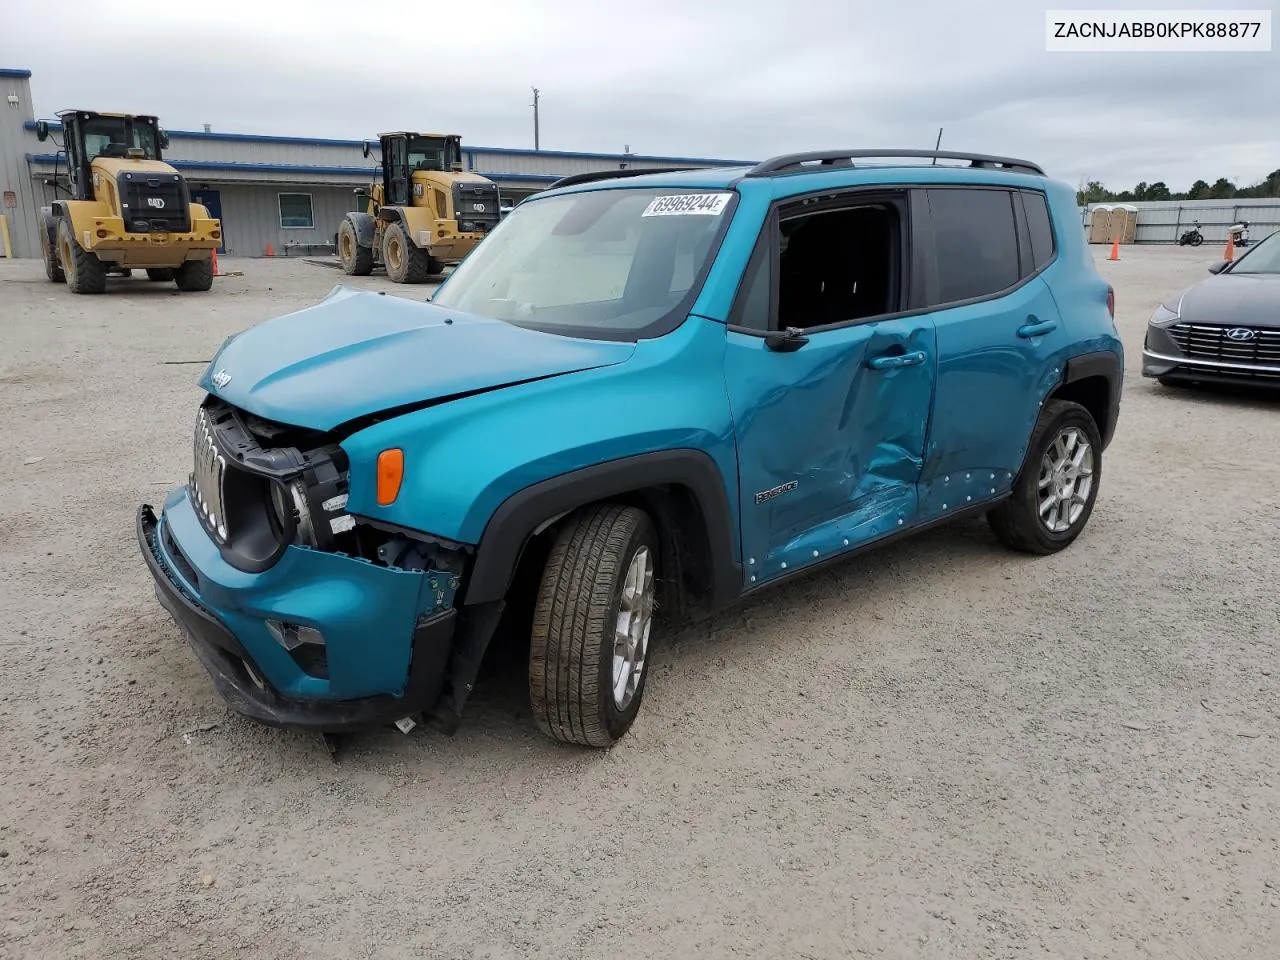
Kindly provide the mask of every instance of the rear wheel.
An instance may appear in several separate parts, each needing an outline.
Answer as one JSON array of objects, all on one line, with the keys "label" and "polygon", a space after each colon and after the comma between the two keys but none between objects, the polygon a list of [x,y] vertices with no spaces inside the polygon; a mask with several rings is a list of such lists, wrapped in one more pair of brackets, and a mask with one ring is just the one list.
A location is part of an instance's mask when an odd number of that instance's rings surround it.
[{"label": "rear wheel", "polygon": [[1059,551],[1074,541],[1087,523],[1095,502],[1101,477],[1102,442],[1097,425],[1086,408],[1073,402],[1050,399],[1041,409],[1023,470],[1016,481],[1010,498],[988,513],[988,520],[998,539],[1011,549],[1044,555]]},{"label": "rear wheel", "polygon": [[105,291],[107,267],[97,256],[81,247],[74,236],[69,220],[63,219],[58,223],[57,242],[58,257],[68,285],[72,292],[79,294],[97,294]]},{"label": "rear wheel", "polygon": [[149,281],[154,282],[166,282],[173,281],[175,277],[175,271],[170,268],[147,268],[146,274]]},{"label": "rear wheel", "polygon": [[425,282],[430,275],[433,264],[432,259],[427,252],[413,245],[403,224],[399,222],[389,223],[384,233],[383,248],[383,260],[387,275],[393,282],[415,284]]},{"label": "rear wheel", "polygon": [[529,667],[530,698],[535,722],[545,734],[557,741],[595,747],[609,747],[627,734],[641,706],[651,652],[650,635],[655,603],[658,547],[655,529],[647,514],[637,508],[611,505],[585,509],[564,526],[550,551],[544,567],[533,618]]},{"label": "rear wheel", "polygon": [[344,272],[349,275],[362,276],[369,275],[372,270],[374,259],[372,246],[361,246],[354,226],[349,219],[344,219],[339,228],[337,242],[339,256]]},{"label": "rear wheel", "polygon": [[212,288],[213,276],[212,258],[185,261],[174,273],[174,278],[179,289],[186,292],[206,291]]}]

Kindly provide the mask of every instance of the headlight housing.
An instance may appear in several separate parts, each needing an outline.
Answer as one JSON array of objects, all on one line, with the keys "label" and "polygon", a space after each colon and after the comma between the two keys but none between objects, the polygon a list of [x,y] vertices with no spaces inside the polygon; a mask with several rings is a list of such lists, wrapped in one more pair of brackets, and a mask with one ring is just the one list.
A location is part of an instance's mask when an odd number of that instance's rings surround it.
[{"label": "headlight housing", "polygon": [[1158,326],[1167,326],[1180,320],[1180,313],[1176,310],[1171,310],[1161,302],[1156,308],[1149,320],[1150,324]]}]

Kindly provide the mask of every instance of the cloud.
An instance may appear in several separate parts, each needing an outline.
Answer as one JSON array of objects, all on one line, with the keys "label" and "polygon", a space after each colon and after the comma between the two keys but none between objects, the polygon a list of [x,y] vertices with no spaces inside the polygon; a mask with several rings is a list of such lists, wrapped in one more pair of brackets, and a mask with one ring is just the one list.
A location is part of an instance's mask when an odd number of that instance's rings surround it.
[{"label": "cloud", "polygon": [[1180,190],[1197,178],[1228,176],[1248,184],[1280,166],[1280,109],[1272,92],[1280,87],[1280,59],[1272,54],[1063,54],[1044,50],[1044,9],[1021,0],[975,0],[963,5],[932,0],[872,5],[836,0],[699,0],[657,0],[630,6],[578,0],[502,0],[443,8],[379,0],[222,0],[212,8],[146,0],[109,1],[77,6],[76,17],[60,19],[56,43],[49,40],[47,10],[31,3],[8,11],[0,64],[31,67],[38,112],[45,116],[68,105],[158,113],[166,126],[363,139],[390,128],[448,128],[475,145],[532,146],[531,85],[540,87],[542,147],[549,149],[616,151],[748,159],[818,147],[929,147],[944,126],[944,147],[1027,157],[1069,183],[1087,177],[1118,187],[1159,179]]}]

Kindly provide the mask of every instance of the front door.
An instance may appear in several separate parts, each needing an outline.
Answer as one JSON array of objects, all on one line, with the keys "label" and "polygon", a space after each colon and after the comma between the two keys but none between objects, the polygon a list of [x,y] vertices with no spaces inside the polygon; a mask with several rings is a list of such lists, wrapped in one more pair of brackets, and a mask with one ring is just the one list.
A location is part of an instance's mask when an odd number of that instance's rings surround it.
[{"label": "front door", "polygon": [[[748,589],[913,525],[933,392],[936,360],[935,335],[930,316],[902,316],[907,290],[906,198],[890,196],[846,199],[850,206],[772,220],[753,259],[727,335],[725,370],[738,450],[741,532],[745,585]],[[800,328],[796,338],[778,336],[787,326]]]},{"label": "front door", "polygon": [[403,137],[394,137],[389,139],[384,150],[384,158],[386,182],[387,205],[406,206],[410,204],[410,173],[407,149],[407,140]]},{"label": "front door", "polygon": [[221,221],[221,242],[217,249],[217,254],[224,255],[227,233],[226,224],[222,220],[222,214],[220,200],[220,191],[208,189],[191,190],[191,200],[204,206],[208,209],[210,216]]}]

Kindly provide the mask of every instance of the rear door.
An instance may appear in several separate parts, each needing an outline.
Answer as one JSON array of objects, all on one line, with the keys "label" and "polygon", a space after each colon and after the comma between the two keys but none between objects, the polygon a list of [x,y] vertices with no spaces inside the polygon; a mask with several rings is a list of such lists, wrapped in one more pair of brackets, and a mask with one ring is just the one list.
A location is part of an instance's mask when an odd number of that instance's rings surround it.
[{"label": "rear door", "polygon": [[937,334],[938,368],[933,411],[921,480],[921,508],[925,520],[977,504],[1007,490],[1020,468],[1044,395],[1061,374],[1061,351],[1071,345],[1056,303],[1043,274],[1054,263],[1052,249],[1037,256],[1030,243],[1026,209],[1020,190],[972,186],[936,186],[916,192],[927,225],[921,238],[928,265],[926,292]]}]

